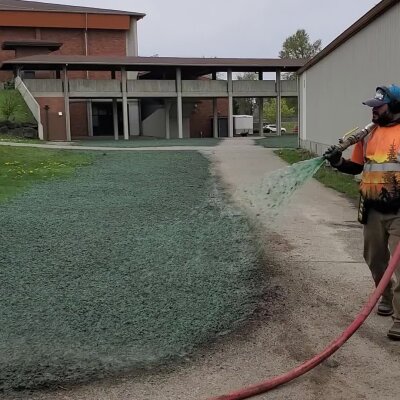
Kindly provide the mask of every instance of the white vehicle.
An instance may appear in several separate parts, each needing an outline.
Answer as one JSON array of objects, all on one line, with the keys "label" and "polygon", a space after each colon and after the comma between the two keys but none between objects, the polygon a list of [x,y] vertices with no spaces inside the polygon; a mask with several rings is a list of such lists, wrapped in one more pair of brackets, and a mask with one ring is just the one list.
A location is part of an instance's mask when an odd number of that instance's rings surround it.
[{"label": "white vehicle", "polygon": [[252,135],[253,133],[253,116],[245,115],[235,115],[233,116],[234,120],[234,135],[238,135],[243,136]]},{"label": "white vehicle", "polygon": [[[277,128],[275,124],[267,124],[263,126],[263,132],[266,133],[275,133],[277,132]],[[282,127],[281,128],[281,132],[282,134],[286,133],[286,129]]]}]

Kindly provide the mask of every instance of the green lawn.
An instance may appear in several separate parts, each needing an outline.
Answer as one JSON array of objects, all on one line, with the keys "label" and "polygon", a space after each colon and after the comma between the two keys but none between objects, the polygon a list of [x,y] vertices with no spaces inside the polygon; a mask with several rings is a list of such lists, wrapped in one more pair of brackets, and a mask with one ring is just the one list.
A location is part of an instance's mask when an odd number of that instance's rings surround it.
[{"label": "green lawn", "polygon": [[210,138],[206,138],[176,139],[161,139],[146,137],[140,137],[127,140],[120,138],[120,140],[116,141],[111,137],[107,140],[94,138],[90,140],[77,140],[72,143],[79,146],[101,146],[124,147],[156,147],[179,146],[215,146],[220,143],[221,139]]},{"label": "green lawn", "polygon": [[[251,228],[243,215],[229,206],[224,194],[211,174],[209,161],[197,152],[106,152],[98,154],[91,164],[59,179],[42,180],[45,168],[37,172],[40,181],[0,204],[0,279],[2,287],[0,293],[0,390],[33,388],[85,381],[124,372],[145,369],[183,357],[197,346],[233,329],[250,315],[256,307],[262,292],[265,266],[261,265]],[[20,154],[20,150],[2,158],[3,171],[11,167],[15,180],[31,177],[16,164],[6,164],[36,159],[35,165],[47,165],[58,170],[66,161],[57,157],[67,153],[48,150]]]},{"label": "green lawn", "polygon": [[[357,199],[359,196],[359,185],[354,178],[354,176],[341,173],[329,166],[323,165],[315,175],[315,178],[326,186],[336,190],[352,199]],[[274,152],[290,164],[316,157],[307,151],[300,149],[281,149]]]},{"label": "green lawn", "polygon": [[83,153],[58,150],[51,150],[28,148],[20,148],[5,146],[0,146],[0,202],[4,201],[27,189],[35,183],[57,177],[65,177],[71,175],[77,167],[89,164],[93,157]]},{"label": "green lawn", "polygon": [[25,143],[44,143],[44,142],[38,139],[34,139],[26,138],[21,137],[7,134],[1,134],[0,132],[0,142],[6,142]]}]

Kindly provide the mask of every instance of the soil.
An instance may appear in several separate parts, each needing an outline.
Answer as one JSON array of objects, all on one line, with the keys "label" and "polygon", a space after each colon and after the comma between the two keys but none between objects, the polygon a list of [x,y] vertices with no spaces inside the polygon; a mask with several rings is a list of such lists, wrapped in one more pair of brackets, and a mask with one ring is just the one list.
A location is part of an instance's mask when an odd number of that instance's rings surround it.
[{"label": "soil", "polygon": [[[199,400],[226,393],[288,371],[322,350],[348,326],[366,301],[373,288],[372,278],[362,258],[362,228],[356,221],[356,209],[347,199],[313,180],[308,183],[296,193],[274,225],[263,209],[263,199],[255,191],[265,174],[285,165],[271,150],[256,146],[251,138],[236,138],[223,141],[221,145],[204,151],[214,164],[214,171],[223,181],[238,205],[243,208],[256,223],[260,239],[264,246],[267,261],[265,267],[270,280],[264,303],[252,320],[235,333],[222,338],[198,351],[177,367],[144,374],[97,382],[77,387],[63,388],[55,391],[19,395],[11,398],[28,398],[32,400],[148,400]],[[400,343],[388,340],[386,334],[392,319],[378,316],[374,313],[351,339],[328,360],[304,376],[255,399],[323,399],[327,400],[352,399],[391,400],[399,398],[398,388],[400,357]]]}]

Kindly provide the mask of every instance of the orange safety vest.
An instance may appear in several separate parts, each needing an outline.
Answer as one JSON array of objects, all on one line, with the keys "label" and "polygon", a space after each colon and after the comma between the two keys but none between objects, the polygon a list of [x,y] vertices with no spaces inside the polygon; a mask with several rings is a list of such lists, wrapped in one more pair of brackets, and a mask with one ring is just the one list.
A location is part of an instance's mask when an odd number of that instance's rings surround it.
[{"label": "orange safety vest", "polygon": [[377,201],[388,202],[400,199],[400,124],[388,127],[378,127],[363,140],[357,143],[354,148],[351,159],[354,162],[364,166],[360,186],[360,192],[364,198]]}]

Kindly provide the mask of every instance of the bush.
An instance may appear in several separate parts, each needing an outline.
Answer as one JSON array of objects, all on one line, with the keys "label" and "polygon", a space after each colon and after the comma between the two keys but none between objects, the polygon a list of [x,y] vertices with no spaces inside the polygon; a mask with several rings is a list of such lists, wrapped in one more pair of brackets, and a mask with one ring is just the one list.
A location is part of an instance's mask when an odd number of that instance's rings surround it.
[{"label": "bush", "polygon": [[37,124],[28,122],[24,123],[15,122],[11,121],[0,121],[0,135],[6,135],[10,137],[37,139],[38,137],[38,131]]}]

